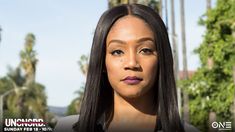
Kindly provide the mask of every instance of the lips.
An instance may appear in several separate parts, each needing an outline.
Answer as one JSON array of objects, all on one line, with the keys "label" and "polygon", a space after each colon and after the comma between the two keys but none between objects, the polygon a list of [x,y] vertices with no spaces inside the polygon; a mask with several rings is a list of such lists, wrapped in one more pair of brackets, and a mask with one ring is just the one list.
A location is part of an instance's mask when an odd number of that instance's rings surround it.
[{"label": "lips", "polygon": [[135,85],[141,82],[143,79],[135,76],[129,76],[125,78],[122,80],[122,81],[127,84],[130,85]]}]

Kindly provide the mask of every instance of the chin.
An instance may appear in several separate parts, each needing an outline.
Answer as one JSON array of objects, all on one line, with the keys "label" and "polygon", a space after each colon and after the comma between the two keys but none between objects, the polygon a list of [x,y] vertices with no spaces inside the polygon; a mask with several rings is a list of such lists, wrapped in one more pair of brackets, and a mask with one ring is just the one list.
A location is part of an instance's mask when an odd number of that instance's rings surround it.
[{"label": "chin", "polygon": [[131,92],[129,91],[124,94],[121,94],[121,96],[125,98],[132,99],[140,97],[142,95],[140,91]]}]

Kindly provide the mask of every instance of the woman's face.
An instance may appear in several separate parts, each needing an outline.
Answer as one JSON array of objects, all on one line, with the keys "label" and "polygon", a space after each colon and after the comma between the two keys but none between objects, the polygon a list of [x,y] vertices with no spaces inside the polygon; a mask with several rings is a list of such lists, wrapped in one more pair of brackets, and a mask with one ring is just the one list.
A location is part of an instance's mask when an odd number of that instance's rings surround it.
[{"label": "woman's face", "polygon": [[157,54],[155,43],[154,34],[148,25],[141,19],[134,16],[128,15],[117,20],[109,31],[106,42],[106,55],[105,62],[109,81],[116,94],[117,94],[123,97],[130,98],[134,98],[142,96],[148,92],[152,87],[154,83],[157,70],[157,63],[158,59]]}]

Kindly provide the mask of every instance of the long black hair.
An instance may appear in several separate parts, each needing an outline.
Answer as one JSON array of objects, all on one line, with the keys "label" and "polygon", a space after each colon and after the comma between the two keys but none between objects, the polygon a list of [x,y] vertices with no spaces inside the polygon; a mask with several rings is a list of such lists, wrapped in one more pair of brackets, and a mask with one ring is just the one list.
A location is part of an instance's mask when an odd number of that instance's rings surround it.
[{"label": "long black hair", "polygon": [[125,4],[110,9],[103,13],[100,19],[96,28],[93,40],[89,62],[87,77],[85,87],[84,97],[82,103],[81,107],[79,120],[75,126],[74,129],[81,132],[85,131],[94,132],[96,128],[95,127],[98,120],[102,114],[112,108],[113,102],[113,91],[108,80],[105,65],[106,43],[106,39],[110,29],[115,22],[120,18],[127,15],[132,15],[142,19],[148,24],[154,33],[156,42],[155,43],[158,53],[158,65],[157,76],[155,80],[154,91],[155,102],[157,106],[157,110],[156,113],[161,122],[162,126],[162,130],[166,132],[176,131],[180,132],[184,131],[180,118],[178,110],[177,101],[176,87],[174,75],[173,70],[173,62],[172,53],[168,36],[166,28],[162,20],[158,14],[154,10],[149,7],[143,5],[135,4]]}]

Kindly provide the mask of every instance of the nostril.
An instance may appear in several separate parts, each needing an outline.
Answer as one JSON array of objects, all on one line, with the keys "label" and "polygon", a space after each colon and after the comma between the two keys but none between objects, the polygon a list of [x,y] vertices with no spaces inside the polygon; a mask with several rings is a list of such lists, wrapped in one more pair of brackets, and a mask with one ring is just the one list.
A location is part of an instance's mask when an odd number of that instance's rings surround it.
[{"label": "nostril", "polygon": [[131,52],[130,52],[126,54],[128,56],[125,56],[125,61],[122,62],[124,62],[124,66],[125,70],[132,70],[137,71],[141,69],[141,67],[138,60],[138,56],[136,55],[135,51]]},{"label": "nostril", "polygon": [[140,71],[142,71],[142,70],[141,66],[137,63],[134,65],[127,65],[123,68],[126,70]]},{"label": "nostril", "polygon": [[129,70],[138,71],[141,69],[137,67],[126,67],[125,70]]}]

